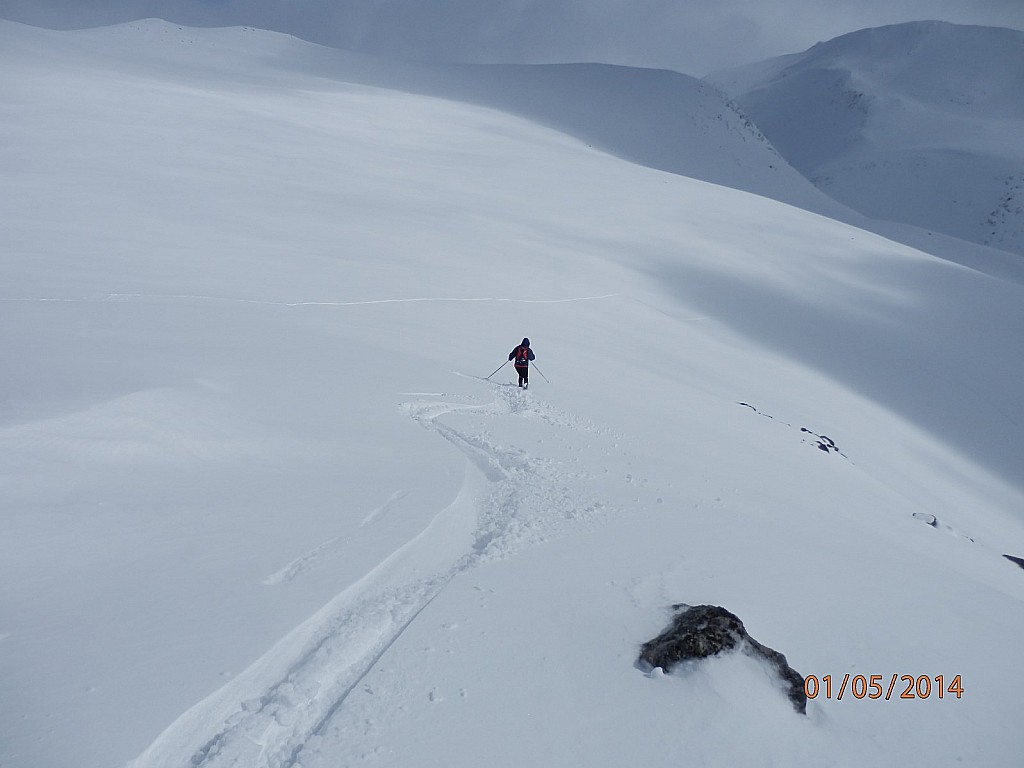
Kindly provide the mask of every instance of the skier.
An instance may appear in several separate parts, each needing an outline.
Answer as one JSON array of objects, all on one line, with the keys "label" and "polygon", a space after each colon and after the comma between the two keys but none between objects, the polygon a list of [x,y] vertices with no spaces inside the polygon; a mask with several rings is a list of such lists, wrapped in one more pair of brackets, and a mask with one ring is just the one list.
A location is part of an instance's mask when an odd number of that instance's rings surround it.
[{"label": "skier", "polygon": [[521,344],[512,350],[508,357],[509,361],[515,360],[514,365],[519,377],[518,387],[526,389],[528,386],[529,362],[535,359],[534,353],[530,346],[530,339],[524,337]]}]

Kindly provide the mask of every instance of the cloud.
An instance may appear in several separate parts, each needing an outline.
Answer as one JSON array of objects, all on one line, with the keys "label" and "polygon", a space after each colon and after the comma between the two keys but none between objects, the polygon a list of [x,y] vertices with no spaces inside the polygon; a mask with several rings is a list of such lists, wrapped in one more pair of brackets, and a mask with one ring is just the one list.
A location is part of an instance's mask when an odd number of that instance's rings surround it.
[{"label": "cloud", "polygon": [[105,24],[153,16],[185,24],[206,25],[252,25],[285,32],[320,43],[409,58],[522,63],[593,61],[668,68],[696,75],[773,56],[805,50],[815,43],[864,28],[917,20],[936,20],[1024,29],[1024,0],[733,0],[176,0],[0,0],[0,17],[59,28]]}]

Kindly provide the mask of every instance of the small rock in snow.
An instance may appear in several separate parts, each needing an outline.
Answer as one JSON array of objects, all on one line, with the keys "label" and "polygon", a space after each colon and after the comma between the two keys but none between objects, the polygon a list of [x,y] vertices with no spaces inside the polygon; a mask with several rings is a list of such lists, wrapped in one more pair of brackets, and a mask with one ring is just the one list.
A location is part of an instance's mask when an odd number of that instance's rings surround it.
[{"label": "small rock in snow", "polygon": [[678,611],[669,627],[660,635],[642,646],[637,664],[652,671],[658,668],[670,669],[676,664],[692,659],[702,659],[737,650],[754,657],[764,659],[776,673],[785,688],[787,696],[798,713],[806,714],[806,696],[803,676],[790,667],[784,655],[754,640],[746,631],[741,620],[724,608],[708,605],[692,606],[682,604],[675,606]]}]

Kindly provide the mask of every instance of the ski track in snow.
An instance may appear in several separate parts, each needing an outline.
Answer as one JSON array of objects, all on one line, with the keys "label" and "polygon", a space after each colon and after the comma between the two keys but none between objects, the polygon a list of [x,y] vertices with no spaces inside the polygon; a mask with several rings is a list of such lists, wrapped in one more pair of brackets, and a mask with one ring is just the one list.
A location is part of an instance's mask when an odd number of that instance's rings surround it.
[{"label": "ski track in snow", "polygon": [[[280,570],[265,578],[262,583],[268,586],[275,586],[295,579],[301,572],[315,563],[323,554],[340,541],[342,537],[336,536],[322,543],[307,553],[294,560]],[[384,515],[399,501],[407,496],[407,491],[397,491],[383,504],[377,507],[367,514],[360,524],[360,528],[367,526]]]},{"label": "ski track in snow", "polygon": [[187,301],[286,307],[339,307],[405,303],[470,302],[501,302],[535,304],[556,304],[599,300],[613,298],[619,294],[609,294],[551,299],[530,299],[499,297],[431,297],[393,298],[335,302],[321,301],[286,302],[266,300],[198,295],[126,294],[116,293],[101,297],[89,297],[67,298],[46,297],[24,298],[0,297],[0,302],[23,303],[109,303],[145,301]]},{"label": "ski track in snow", "polygon": [[409,492],[403,491],[396,491],[384,504],[371,511],[360,523],[360,527],[365,527],[389,512],[392,507],[399,501],[407,496]]},{"label": "ski track in snow", "polygon": [[[402,404],[403,411],[414,421],[454,445],[480,473],[469,471],[457,499],[435,516],[427,528],[281,640],[270,651],[225,686],[184,713],[133,763],[130,768],[202,767],[291,768],[302,764],[302,752],[341,708],[350,693],[405,630],[453,578],[487,560],[506,557],[522,547],[601,514],[601,504],[583,502],[581,489],[567,487],[578,477],[551,461],[535,457],[514,446],[499,444],[485,434],[472,434],[439,421],[441,417],[484,419],[525,418],[572,432],[598,432],[592,424],[548,406],[519,390],[491,384],[495,399],[486,405],[420,399]],[[275,584],[294,577],[335,541],[331,539],[266,580]],[[367,524],[406,494],[400,490],[362,522]]]},{"label": "ski track in snow", "polygon": [[282,569],[265,578],[262,583],[267,586],[274,586],[294,580],[299,574],[316,560],[326,551],[339,541],[340,537],[335,537],[324,542],[306,554],[294,560]]},{"label": "ski track in snow", "polygon": [[560,528],[599,516],[602,506],[591,501],[581,502],[581,489],[568,488],[573,480],[580,478],[554,462],[532,456],[518,447],[497,443],[485,434],[468,434],[439,421],[439,417],[448,414],[480,414],[486,417],[512,416],[541,422],[559,430],[595,433],[599,431],[592,423],[555,409],[516,387],[488,382],[497,398],[487,405],[460,404],[426,401],[407,403],[402,407],[412,419],[442,436],[462,452],[490,483],[490,491],[480,504],[475,555],[483,559],[509,556],[519,547],[540,541],[557,533]]}]

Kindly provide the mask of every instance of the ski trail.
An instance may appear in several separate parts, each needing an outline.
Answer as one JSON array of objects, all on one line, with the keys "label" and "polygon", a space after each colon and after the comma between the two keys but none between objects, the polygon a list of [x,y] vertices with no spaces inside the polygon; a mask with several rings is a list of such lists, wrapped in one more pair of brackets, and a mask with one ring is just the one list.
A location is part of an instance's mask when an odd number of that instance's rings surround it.
[{"label": "ski trail", "polygon": [[360,524],[360,527],[364,527],[381,517],[389,512],[392,506],[409,494],[405,491],[397,491],[382,505],[371,511],[363,520]]},{"label": "ski trail", "polygon": [[303,745],[341,705],[345,697],[416,616],[466,564],[467,553],[472,551],[476,517],[477,478],[470,471],[456,499],[433,519],[427,528],[294,630],[235,679],[179,717],[146,751],[130,764],[131,768],[164,768],[168,766],[272,768],[290,768]]},{"label": "ski trail", "polygon": [[339,541],[340,537],[335,537],[322,543],[306,554],[294,560],[282,569],[266,577],[262,583],[267,586],[276,586],[295,579],[298,575],[322,555],[326,551]]},{"label": "ski trail", "polygon": [[507,557],[519,549],[557,535],[564,529],[601,516],[606,512],[604,506],[591,498],[587,485],[587,476],[550,461],[533,456],[516,446],[497,443],[487,434],[471,434],[441,421],[442,416],[451,416],[452,420],[473,418],[489,422],[506,416],[539,422],[555,429],[558,434],[586,433],[595,436],[606,436],[611,433],[587,420],[562,411],[517,388],[486,381],[494,396],[494,401],[483,405],[420,401],[405,403],[402,407],[413,420],[436,433],[460,450],[490,482],[487,494],[480,499],[474,554],[480,560]]},{"label": "ski trail", "polygon": [[[585,489],[568,485],[569,473],[516,447],[498,443],[486,435],[468,433],[438,420],[443,416],[459,419],[530,418],[558,427],[589,430],[592,426],[517,392],[494,386],[495,400],[485,405],[419,400],[401,406],[416,423],[435,432],[465,455],[467,472],[457,497],[431,520],[426,528],[291,632],[234,679],[178,717],[128,768],[165,768],[176,765],[197,768],[293,768],[302,761],[301,753],[343,706],[347,697],[407,628],[455,577],[490,559],[506,557],[521,546],[546,538],[566,523],[598,514],[601,504],[587,503]],[[300,569],[332,542],[327,542],[274,575],[284,578]],[[405,494],[399,491],[363,521],[368,523]]]},{"label": "ski trail", "polygon": [[[337,536],[322,543],[307,553],[292,561],[282,569],[266,577],[262,583],[267,586],[276,586],[295,579],[301,572],[312,565],[328,550],[340,541],[341,537]],[[408,495],[406,491],[397,491],[383,504],[377,507],[367,514],[360,524],[359,528],[363,528],[388,512],[395,503]]]},{"label": "ski trail", "polygon": [[611,299],[619,294],[607,294],[550,299],[528,299],[504,297],[423,297],[375,299],[348,301],[310,301],[294,302],[184,294],[137,294],[115,293],[96,297],[31,297],[27,298],[9,297],[0,297],[0,302],[15,303],[88,303],[164,301],[207,302],[231,304],[243,304],[284,307],[342,307],[405,303],[439,303],[487,302],[535,304],[557,304]]}]

